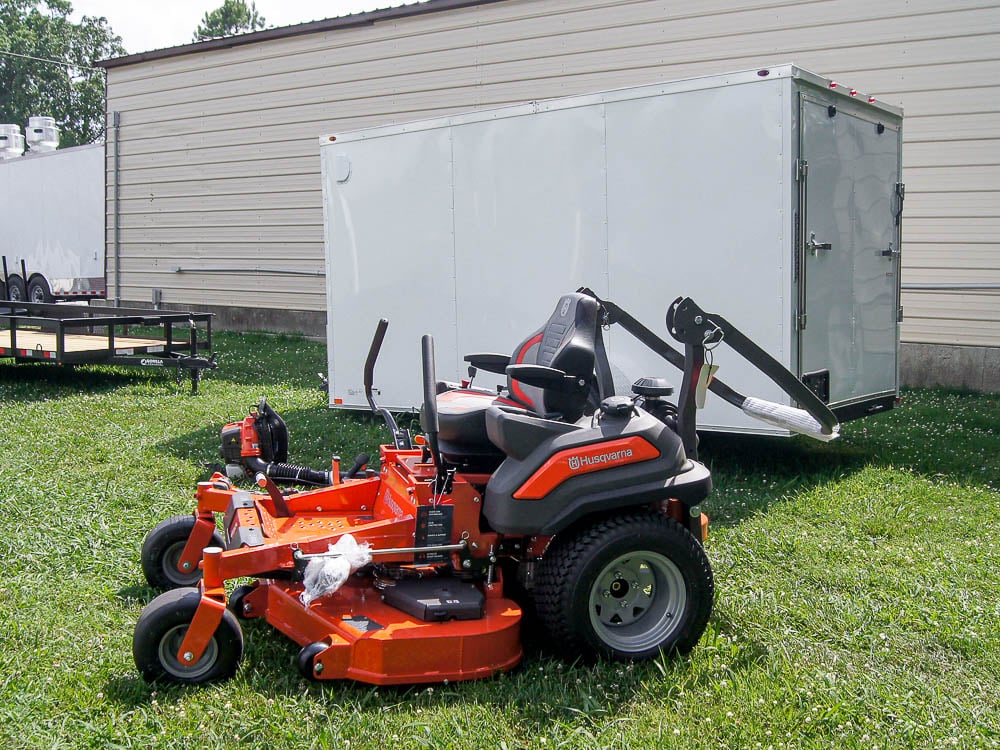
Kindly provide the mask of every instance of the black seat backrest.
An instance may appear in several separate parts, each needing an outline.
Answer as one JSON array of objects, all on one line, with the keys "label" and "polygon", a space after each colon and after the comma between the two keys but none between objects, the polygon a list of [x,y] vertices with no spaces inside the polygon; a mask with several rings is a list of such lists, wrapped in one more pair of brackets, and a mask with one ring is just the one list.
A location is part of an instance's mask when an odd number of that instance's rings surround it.
[{"label": "black seat backrest", "polygon": [[[577,293],[569,293],[560,298],[554,311],[545,325],[522,342],[513,352],[510,363],[539,365],[561,370],[569,375],[584,379],[591,385],[595,384],[596,343],[600,333],[600,303],[592,297]],[[569,393],[553,388],[541,388],[525,384],[508,376],[508,393],[510,398],[541,417],[557,414],[565,421],[575,421],[581,417],[585,410],[590,389]]]}]

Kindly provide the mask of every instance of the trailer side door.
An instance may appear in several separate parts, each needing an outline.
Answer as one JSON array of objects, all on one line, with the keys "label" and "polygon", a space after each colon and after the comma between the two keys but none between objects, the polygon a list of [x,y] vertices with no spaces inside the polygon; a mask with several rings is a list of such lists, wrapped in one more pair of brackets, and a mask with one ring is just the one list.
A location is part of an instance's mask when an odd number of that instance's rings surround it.
[{"label": "trailer side door", "polygon": [[800,92],[799,131],[797,249],[799,376],[830,404],[864,410],[867,404],[875,410],[898,390],[898,352],[901,188],[899,124],[890,118],[878,119],[879,111],[851,110],[847,104]]}]

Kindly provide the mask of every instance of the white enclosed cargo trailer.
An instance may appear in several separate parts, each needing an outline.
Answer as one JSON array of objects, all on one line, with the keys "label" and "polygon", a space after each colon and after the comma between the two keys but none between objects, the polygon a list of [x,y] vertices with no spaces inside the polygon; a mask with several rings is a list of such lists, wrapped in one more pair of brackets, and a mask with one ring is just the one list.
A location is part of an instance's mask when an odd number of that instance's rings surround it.
[{"label": "white enclosed cargo trailer", "polygon": [[[418,337],[427,331],[435,336],[439,377],[465,377],[465,353],[510,350],[546,320],[560,294],[584,286],[615,302],[668,341],[663,316],[672,299],[684,295],[730,320],[822,397],[843,421],[892,407],[898,395],[900,230],[902,202],[900,110],[792,65],[551,100],[321,137],[329,319],[330,405],[366,408],[361,376],[369,339],[380,316],[392,322],[374,378],[382,405],[405,410],[420,404]],[[663,376],[677,382],[680,374],[627,334],[611,329],[607,346],[619,393],[641,376]],[[723,347],[714,358],[721,378],[745,394],[787,404],[789,399],[765,377]],[[787,435],[711,395],[698,424],[703,429]]]},{"label": "white enclosed cargo trailer", "polygon": [[105,176],[104,145],[95,144],[41,153],[0,161],[0,290],[4,298],[42,302],[64,299],[102,298],[106,296],[105,255]]}]

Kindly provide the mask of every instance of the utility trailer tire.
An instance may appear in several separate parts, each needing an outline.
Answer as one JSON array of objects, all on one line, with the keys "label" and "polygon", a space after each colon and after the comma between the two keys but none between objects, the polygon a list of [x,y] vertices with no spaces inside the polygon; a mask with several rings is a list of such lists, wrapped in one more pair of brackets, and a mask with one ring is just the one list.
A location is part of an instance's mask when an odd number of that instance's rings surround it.
[{"label": "utility trailer tire", "polygon": [[714,583],[709,561],[701,545],[692,534],[672,519],[656,511],[634,511],[623,515],[607,517],[571,532],[564,538],[557,536],[538,568],[534,596],[538,614],[556,648],[567,658],[629,660],[653,658],[660,653],[685,653],[691,650],[705,630],[713,606]]},{"label": "utility trailer tire", "polygon": [[45,279],[39,275],[30,280],[27,286],[27,298],[29,302],[36,303],[52,303],[53,299],[49,285]]},{"label": "utility trailer tire", "polygon": [[199,589],[181,588],[166,592],[153,599],[144,609],[136,624],[133,639],[133,655],[136,667],[148,682],[162,681],[186,684],[198,684],[230,678],[238,668],[243,652],[243,636],[236,618],[227,610],[223,612],[222,620],[200,659],[192,664],[185,664],[177,652],[193,619],[201,599]]},{"label": "utility trailer tire", "polygon": [[18,276],[9,276],[7,282],[6,299],[16,302],[23,302],[27,301],[27,291],[23,280]]},{"label": "utility trailer tire", "polygon": [[[155,589],[166,590],[196,585],[203,575],[201,569],[196,567],[189,573],[183,573],[176,568],[197,520],[191,515],[187,516],[172,516],[160,522],[146,535],[141,552],[141,565],[148,584]],[[206,546],[215,546],[225,549],[225,543],[219,532],[214,532],[210,541]]]}]

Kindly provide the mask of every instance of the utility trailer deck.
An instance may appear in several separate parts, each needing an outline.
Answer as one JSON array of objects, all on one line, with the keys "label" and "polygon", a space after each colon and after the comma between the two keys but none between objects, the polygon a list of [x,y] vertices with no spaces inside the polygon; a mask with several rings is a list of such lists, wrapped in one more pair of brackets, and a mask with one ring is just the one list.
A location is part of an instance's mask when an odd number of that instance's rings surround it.
[{"label": "utility trailer deck", "polygon": [[[195,394],[203,370],[216,368],[216,363],[211,353],[211,314],[176,311],[167,312],[136,308],[113,308],[76,305],[8,302],[0,306],[0,358],[12,358],[17,362],[47,362],[66,365],[101,364],[175,369],[179,379],[183,370],[188,370]],[[128,333],[134,327],[160,329],[155,332]],[[202,350],[210,354],[206,357],[201,355]]]}]

